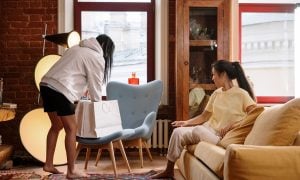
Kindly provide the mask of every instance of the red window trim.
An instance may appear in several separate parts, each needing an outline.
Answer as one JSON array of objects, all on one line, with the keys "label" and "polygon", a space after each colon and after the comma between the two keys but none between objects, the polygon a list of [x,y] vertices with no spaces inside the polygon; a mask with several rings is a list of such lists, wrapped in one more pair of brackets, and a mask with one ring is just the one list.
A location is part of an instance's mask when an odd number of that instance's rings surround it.
[{"label": "red window trim", "polygon": [[[241,47],[242,41],[241,36],[242,38],[241,23],[242,25],[241,18],[243,16],[241,16],[243,12],[294,12],[295,6],[296,8],[295,4],[262,4],[244,3],[240,3],[239,6],[239,59],[241,60]],[[260,103],[284,103],[294,98],[294,96],[257,96],[257,102]]]},{"label": "red window trim", "polygon": [[[151,0],[151,3],[136,3],[128,2],[130,3],[122,2],[117,2],[117,7],[114,2],[78,2],[78,0],[74,0],[74,29],[79,32],[81,32],[81,11],[146,11],[147,13],[147,28],[148,26],[147,35],[147,82],[151,81],[155,79],[155,23],[154,18],[155,20],[155,1]],[[149,29],[149,27],[153,27],[153,29]]]},{"label": "red window trim", "polygon": [[257,96],[257,102],[260,103],[284,103],[292,99],[294,99],[294,97],[292,96]]}]

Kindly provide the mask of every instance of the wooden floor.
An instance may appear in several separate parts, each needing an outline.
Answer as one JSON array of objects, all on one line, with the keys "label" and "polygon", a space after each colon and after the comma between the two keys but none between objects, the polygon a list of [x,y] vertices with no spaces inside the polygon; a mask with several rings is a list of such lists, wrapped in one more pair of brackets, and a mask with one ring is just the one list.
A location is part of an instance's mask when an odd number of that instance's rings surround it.
[{"label": "wooden floor", "polygon": [[[132,173],[142,173],[147,172],[151,170],[159,171],[164,169],[167,161],[165,156],[161,155],[158,153],[152,153],[153,161],[150,161],[145,152],[144,155],[144,166],[142,169],[141,166],[140,161],[137,153],[133,152],[128,152],[127,156],[131,169]],[[84,154],[81,154],[76,161],[76,165],[77,169],[82,170],[89,173],[98,173],[113,174],[112,162],[109,157],[108,153],[102,156],[100,161],[96,167],[95,164],[96,154],[92,154],[92,155],[88,164],[87,170],[84,170]],[[18,165],[14,166],[12,170],[27,171],[33,171],[40,175],[44,176],[48,174],[42,170],[42,163],[36,164],[31,164],[33,165],[27,163],[26,165]],[[117,171],[119,173],[127,173],[128,171],[125,163],[122,158],[121,154],[115,153],[116,157]],[[184,180],[177,167],[175,165],[175,180]],[[56,166],[61,171],[66,172],[67,167],[66,165]]]}]

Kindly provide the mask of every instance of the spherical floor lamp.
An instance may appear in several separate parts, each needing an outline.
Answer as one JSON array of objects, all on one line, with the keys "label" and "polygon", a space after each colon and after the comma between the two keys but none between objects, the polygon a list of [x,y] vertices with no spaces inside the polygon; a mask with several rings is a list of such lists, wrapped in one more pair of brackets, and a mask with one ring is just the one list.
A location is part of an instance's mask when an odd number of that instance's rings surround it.
[{"label": "spherical floor lamp", "polygon": [[[48,116],[44,111],[42,107],[31,111],[26,114],[21,121],[20,126],[19,132],[20,132],[21,141],[26,150],[36,159],[44,163],[46,159],[46,146],[47,134],[51,126],[51,122]],[[40,90],[39,84],[42,78],[57,61],[59,60],[60,56],[58,55],[48,55],[40,59],[35,68],[34,74],[35,82],[37,89]],[[66,164],[67,161],[64,143],[64,139],[65,133],[63,129],[60,133],[58,138],[54,156],[54,165]]]},{"label": "spherical floor lamp", "polygon": [[[43,108],[39,108],[31,111],[26,114],[21,121],[19,130],[22,143],[25,148],[33,157],[42,162],[45,162],[46,158],[46,144],[47,134],[50,128],[51,124],[48,114],[44,112]],[[67,161],[66,156],[65,146],[64,144],[65,132],[63,129],[59,134],[55,151],[54,158],[54,165],[59,165],[66,164]]]},{"label": "spherical floor lamp", "polygon": [[[21,121],[19,130],[22,143],[27,151],[35,158],[41,162],[45,162],[46,158],[46,151],[47,135],[49,130],[51,126],[51,122],[48,114],[44,112],[43,108],[39,108],[31,111],[26,114]],[[78,32],[72,31],[68,33],[63,33],[51,35],[43,35],[44,39],[52,42],[62,46],[66,48],[69,48],[80,43],[80,36]],[[40,83],[42,78],[57,61],[59,61],[60,57],[59,55],[47,55],[42,58],[36,65],[34,75],[36,87],[40,91],[39,83]],[[61,165],[67,163],[66,153],[64,140],[65,138],[65,131],[61,130],[58,137],[54,156],[53,163],[55,165]],[[43,46],[43,55],[45,49]]]},{"label": "spherical floor lamp", "polygon": [[56,55],[48,55],[40,59],[35,68],[34,77],[35,75],[35,82],[36,86],[40,91],[39,83],[40,83],[42,78],[49,70],[60,58],[62,56]]}]

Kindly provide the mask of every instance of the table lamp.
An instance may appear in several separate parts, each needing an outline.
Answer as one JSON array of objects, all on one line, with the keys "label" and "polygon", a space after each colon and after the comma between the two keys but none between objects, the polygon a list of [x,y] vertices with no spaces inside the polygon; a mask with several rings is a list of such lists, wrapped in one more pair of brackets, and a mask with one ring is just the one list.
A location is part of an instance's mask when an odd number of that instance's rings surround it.
[{"label": "table lamp", "polygon": [[80,40],[80,36],[78,32],[74,31],[71,31],[67,33],[62,33],[50,35],[43,35],[43,38],[46,39],[46,40],[62,46],[66,48],[69,48],[75,45],[79,44]]}]

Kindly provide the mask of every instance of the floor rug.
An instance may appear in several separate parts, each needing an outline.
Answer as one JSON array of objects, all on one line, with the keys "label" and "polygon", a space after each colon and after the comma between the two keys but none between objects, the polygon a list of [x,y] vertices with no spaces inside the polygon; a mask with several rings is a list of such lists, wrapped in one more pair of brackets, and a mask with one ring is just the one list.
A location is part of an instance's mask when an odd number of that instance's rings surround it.
[{"label": "floor rug", "polygon": [[[152,170],[153,171],[151,171],[144,173],[124,173],[118,174],[118,175],[117,179],[114,175],[115,174],[101,174],[89,173],[89,176],[91,177],[85,178],[79,178],[79,180],[149,180],[151,179],[150,176],[155,174],[157,172]],[[62,174],[52,174],[48,176],[48,180],[66,180],[66,176]]]},{"label": "floor rug", "polygon": [[38,180],[43,178],[42,176],[37,174],[33,172],[23,171],[13,171],[9,170],[3,171],[1,169],[0,174],[0,180]]}]

